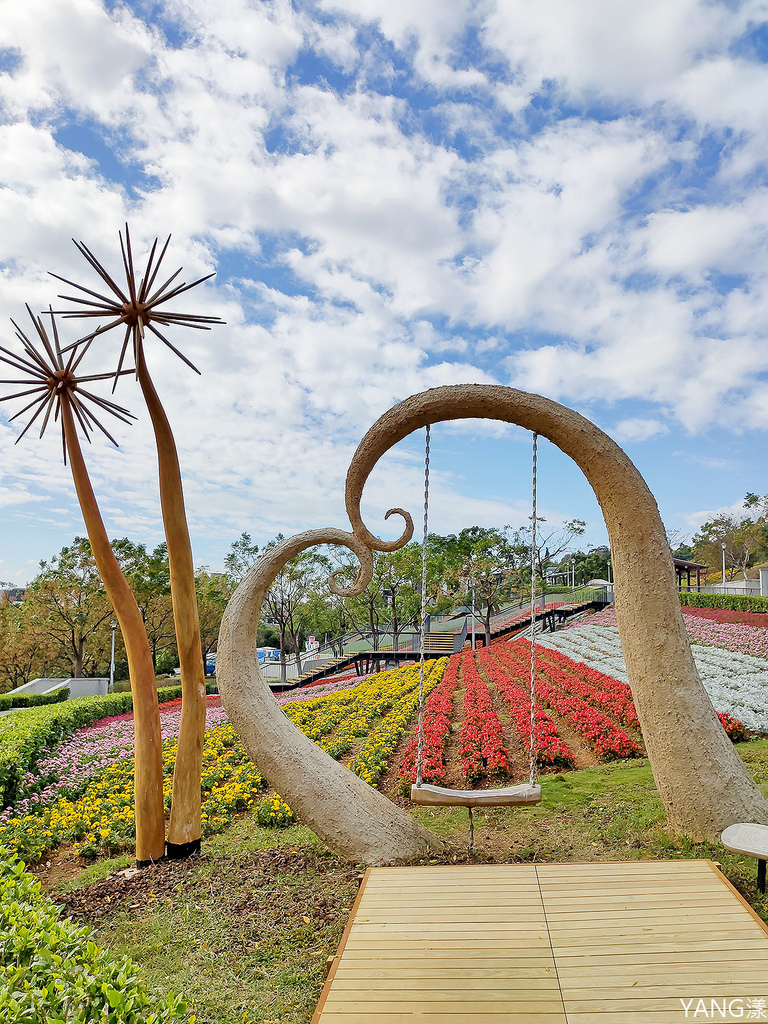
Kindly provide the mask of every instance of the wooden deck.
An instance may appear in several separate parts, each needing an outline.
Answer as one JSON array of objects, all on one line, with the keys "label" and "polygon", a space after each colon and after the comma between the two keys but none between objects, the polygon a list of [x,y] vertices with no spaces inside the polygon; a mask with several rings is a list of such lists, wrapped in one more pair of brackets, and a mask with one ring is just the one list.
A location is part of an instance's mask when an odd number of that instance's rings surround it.
[{"label": "wooden deck", "polygon": [[[317,1008],[312,1024],[479,1024],[674,1024],[687,1020],[729,1019],[711,1011],[711,1000],[741,1000],[744,1020],[757,1005],[768,1006],[768,929],[710,861],[690,861],[395,868],[375,868],[367,872]],[[702,998],[708,1014],[692,1015]],[[692,1000],[687,1018],[682,1001]]]}]

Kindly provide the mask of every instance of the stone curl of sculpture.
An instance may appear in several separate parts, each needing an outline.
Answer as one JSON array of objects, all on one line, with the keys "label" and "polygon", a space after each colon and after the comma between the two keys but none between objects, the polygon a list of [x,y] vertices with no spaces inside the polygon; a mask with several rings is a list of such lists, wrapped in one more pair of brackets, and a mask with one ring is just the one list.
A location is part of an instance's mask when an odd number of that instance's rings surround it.
[{"label": "stone curl of sculpture", "polygon": [[[263,773],[303,822],[313,829],[331,849],[354,862],[379,863],[419,856],[442,845],[438,839],[412,819],[407,813],[331,757],[296,728],[285,715],[259,670],[255,639],[265,594],[287,561],[314,545],[333,544],[348,547],[361,563],[357,578],[351,588],[341,588],[331,580],[331,588],[339,595],[362,592],[372,577],[373,559],[371,548],[356,535],[332,528],[308,531],[291,537],[265,552],[241,583],[229,603],[221,626],[217,660],[217,677],[222,698],[232,722],[246,748]],[[409,514],[394,509],[404,516],[407,526],[399,542],[406,543],[413,529]]]}]

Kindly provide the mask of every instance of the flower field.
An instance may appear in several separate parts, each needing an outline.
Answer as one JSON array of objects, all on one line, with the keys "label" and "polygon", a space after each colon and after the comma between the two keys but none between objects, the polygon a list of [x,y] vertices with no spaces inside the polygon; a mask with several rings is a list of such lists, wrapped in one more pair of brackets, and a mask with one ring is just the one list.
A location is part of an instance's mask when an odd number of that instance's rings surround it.
[{"label": "flower field", "polygon": [[[739,719],[751,730],[768,733],[768,629],[686,613],[683,617],[699,674],[715,709]],[[542,645],[608,674],[627,684],[627,675],[613,610],[609,609],[590,618],[589,624],[580,624],[552,635],[548,634],[539,638]]]},{"label": "flower field", "polygon": [[[6,792],[14,793],[0,812],[0,845],[32,862],[64,842],[85,857],[131,849],[134,842],[133,773],[133,717],[129,712],[105,717],[68,735],[65,730],[52,750],[41,748]],[[531,753],[530,642],[520,639],[426,663],[422,777],[428,782],[465,787],[527,778]],[[533,748],[538,767],[545,772],[641,755],[645,752],[614,623],[609,613],[600,613],[584,625],[540,637],[537,643]],[[390,792],[407,788],[416,775],[419,668],[415,664],[360,679],[348,676],[277,697],[287,716],[313,741],[369,783]],[[744,737],[743,726],[768,733],[768,659],[742,651],[762,649],[768,629],[701,616],[685,616],[692,637],[706,636],[708,643],[694,646],[697,664],[728,733],[735,741]],[[203,763],[203,833],[222,831],[238,811],[251,808],[263,826],[279,827],[295,820],[291,809],[252,763],[229,722],[218,697],[209,697]],[[169,804],[180,715],[178,699],[161,704],[165,794]],[[12,716],[0,721],[0,734],[15,727]]]}]

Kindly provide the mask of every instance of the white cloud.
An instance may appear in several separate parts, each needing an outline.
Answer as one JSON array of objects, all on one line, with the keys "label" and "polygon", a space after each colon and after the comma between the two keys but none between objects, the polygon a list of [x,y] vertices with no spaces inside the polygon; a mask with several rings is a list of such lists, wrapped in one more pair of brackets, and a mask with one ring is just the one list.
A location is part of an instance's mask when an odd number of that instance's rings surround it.
[{"label": "white cloud", "polygon": [[660,435],[669,434],[669,427],[665,423],[652,418],[633,417],[620,420],[610,432],[615,439],[620,442],[641,442]]},{"label": "white cloud", "polygon": [[[116,229],[130,217],[137,253],[158,233],[174,232],[168,266],[184,264],[187,280],[246,255],[254,262],[191,296],[185,308],[224,316],[227,326],[177,339],[205,376],[196,378],[160,347],[149,354],[178,434],[194,530],[211,537],[249,525],[268,533],[342,519],[345,468],[359,436],[388,405],[422,388],[463,381],[504,381],[605,413],[623,439],[639,442],[675,430],[767,428],[768,317],[764,167],[767,107],[764,65],[731,54],[734,42],[766,13],[759,0],[734,6],[690,0],[656,0],[632,7],[600,0],[539,5],[530,0],[326,1],[317,8],[280,1],[258,4],[171,0],[161,12],[185,40],[178,47],[136,7],[107,10],[95,0],[34,0],[2,6],[5,43],[20,53],[18,68],[0,76],[0,317],[20,316],[24,300],[41,310],[60,288],[45,271],[88,282],[89,274],[68,239],[80,236],[116,269]],[[115,455],[99,442],[87,456],[114,526],[158,536],[152,437],[143,417]],[[57,460],[57,438],[8,449],[5,421],[0,419],[3,483],[13,495],[52,493],[65,508],[72,484]],[[498,515],[514,504],[461,493],[467,482],[446,476],[444,502],[473,516]],[[56,140],[72,125],[92,132],[114,161],[84,156]],[[118,339],[101,342],[90,366],[113,359]],[[657,408],[640,418],[621,404],[638,399]],[[138,412],[137,395],[125,381],[119,391]]]}]

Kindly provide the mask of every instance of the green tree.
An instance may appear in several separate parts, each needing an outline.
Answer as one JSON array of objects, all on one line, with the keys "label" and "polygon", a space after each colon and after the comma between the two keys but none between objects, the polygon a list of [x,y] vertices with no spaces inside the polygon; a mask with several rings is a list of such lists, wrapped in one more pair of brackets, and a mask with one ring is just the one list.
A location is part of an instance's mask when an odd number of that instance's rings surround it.
[{"label": "green tree", "polygon": [[486,646],[491,644],[491,619],[504,601],[510,598],[516,586],[519,586],[525,571],[525,545],[516,534],[511,538],[505,529],[475,527],[463,529],[459,535],[447,538],[445,546],[451,554],[447,560],[451,574],[448,578],[452,584],[454,594],[466,594],[468,590],[473,591],[475,607],[483,624]]},{"label": "green tree", "polygon": [[571,562],[575,563],[575,579],[576,585],[584,585],[592,579],[608,579],[608,563],[610,556],[610,549],[605,545],[586,551],[578,550],[563,557],[557,567],[559,573],[571,572]]},{"label": "green tree", "polygon": [[723,545],[725,545],[725,564],[731,580],[737,572],[747,579],[747,570],[763,547],[764,541],[764,528],[762,524],[747,517],[738,517],[728,514],[721,514],[703,525],[693,538],[695,560],[707,565],[716,572],[722,564]]},{"label": "green tree", "polygon": [[38,612],[38,607],[31,594],[29,599],[15,604],[4,601],[0,602],[0,692],[5,692],[25,683],[38,676],[48,675],[49,666],[55,661],[56,650]]},{"label": "green tree", "polygon": [[63,548],[60,553],[48,561],[41,561],[39,573],[30,585],[27,592],[28,598],[37,602],[41,619],[41,628],[45,630],[57,650],[58,658],[68,663],[73,677],[95,674],[99,666],[105,664],[110,640],[109,622],[113,615],[112,607],[108,600],[92,554],[90,543],[86,538],[76,537],[71,545]]},{"label": "green tree", "polygon": [[230,545],[229,551],[224,560],[224,567],[233,589],[242,581],[248,571],[257,561],[259,554],[259,546],[252,542],[250,534],[244,531],[237,540]]},{"label": "green tree", "polygon": [[206,567],[201,567],[196,571],[195,580],[203,661],[205,662],[209,654],[216,650],[221,623],[231,592],[229,581],[224,574],[210,573]]},{"label": "green tree", "polygon": [[165,542],[157,546],[152,552],[148,552],[144,544],[137,544],[125,538],[112,541],[112,547],[122,570],[135,596],[145,627],[155,670],[157,673],[159,653],[175,647],[175,633],[171,595],[169,559]]},{"label": "green tree", "polygon": [[[273,625],[278,633],[280,644],[281,680],[286,681],[286,652],[289,641],[295,655],[299,674],[301,673],[301,645],[306,634],[307,610],[305,606],[310,594],[316,590],[320,580],[328,575],[328,559],[314,550],[307,550],[294,557],[281,569],[267,593],[264,602],[269,624]],[[280,534],[267,544],[265,550],[269,550],[285,538]]]}]

